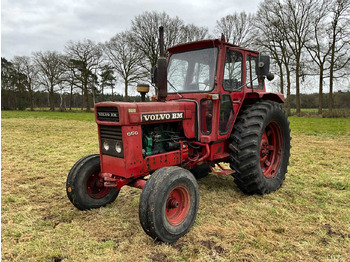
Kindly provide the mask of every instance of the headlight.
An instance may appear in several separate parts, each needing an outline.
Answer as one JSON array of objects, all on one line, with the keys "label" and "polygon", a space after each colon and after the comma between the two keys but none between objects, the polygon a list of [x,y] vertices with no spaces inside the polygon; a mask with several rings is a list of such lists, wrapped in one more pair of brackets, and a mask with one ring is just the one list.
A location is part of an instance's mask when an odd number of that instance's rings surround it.
[{"label": "headlight", "polygon": [[115,148],[115,149],[117,153],[121,153],[122,151],[122,147],[120,143],[116,143]]},{"label": "headlight", "polygon": [[107,141],[106,140],[103,144],[103,148],[107,151],[108,151],[110,147]]}]

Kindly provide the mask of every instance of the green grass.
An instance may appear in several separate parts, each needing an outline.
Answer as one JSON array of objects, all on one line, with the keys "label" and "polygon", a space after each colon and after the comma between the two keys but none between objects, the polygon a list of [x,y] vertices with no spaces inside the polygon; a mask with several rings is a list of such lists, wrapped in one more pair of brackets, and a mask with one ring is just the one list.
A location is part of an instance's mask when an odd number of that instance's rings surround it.
[{"label": "green grass", "polygon": [[[321,117],[330,118],[328,117],[337,118],[350,118],[350,109],[346,108],[342,109],[338,109],[338,108],[333,109],[332,113],[327,109],[323,109],[321,115],[318,114],[318,109],[316,108],[310,108],[304,109],[305,108],[301,109],[301,116],[306,117]],[[292,115],[296,115],[296,109],[292,108],[291,111]]]},{"label": "green grass", "polygon": [[350,194],[350,130],[348,119],[299,118],[291,116],[292,140],[292,151],[286,181],[278,191],[264,196],[247,196],[239,190],[230,176],[218,176],[211,174],[199,181],[200,203],[197,218],[191,231],[172,245],[156,243],[143,232],[138,219],[139,189],[124,187],[115,202],[103,208],[84,212],[77,210],[68,200],[65,190],[65,183],[68,171],[80,157],[98,152],[97,126],[93,121],[93,114],[77,113],[29,112],[25,115],[20,112],[2,112],[1,142],[2,146],[1,175],[1,261],[195,261],[350,261],[350,208],[349,204]]},{"label": "green grass", "polygon": [[[74,106],[71,110],[68,108],[67,107],[65,112],[80,112],[85,111],[80,108],[75,107],[74,109]],[[50,107],[35,107],[37,108],[33,108],[33,111],[46,111],[50,111]],[[30,108],[26,108],[25,110],[28,111],[32,111]],[[59,106],[58,108],[56,107],[57,112],[59,110],[60,110]]]},{"label": "green grass", "polygon": [[293,133],[298,134],[314,135],[317,136],[319,135],[324,136],[350,136],[350,118],[323,118],[301,117],[289,117],[290,122],[290,126],[293,131]]},{"label": "green grass", "polygon": [[1,111],[1,118],[4,119],[12,118],[37,119],[43,119],[64,120],[69,120],[90,121],[94,121],[94,114],[92,113],[80,112],[61,112],[41,111]]}]

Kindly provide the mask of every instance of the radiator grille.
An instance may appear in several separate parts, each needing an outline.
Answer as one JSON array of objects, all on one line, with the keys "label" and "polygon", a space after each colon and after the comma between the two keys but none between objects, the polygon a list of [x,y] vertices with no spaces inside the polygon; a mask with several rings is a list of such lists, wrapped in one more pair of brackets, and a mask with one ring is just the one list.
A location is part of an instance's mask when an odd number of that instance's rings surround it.
[{"label": "radiator grille", "polygon": [[107,126],[101,125],[100,128],[100,134],[101,138],[107,139],[118,140],[122,140],[122,135],[121,126]]},{"label": "radiator grille", "polygon": [[97,119],[100,121],[117,122],[119,122],[119,115],[118,108],[116,107],[98,107],[97,110]]}]

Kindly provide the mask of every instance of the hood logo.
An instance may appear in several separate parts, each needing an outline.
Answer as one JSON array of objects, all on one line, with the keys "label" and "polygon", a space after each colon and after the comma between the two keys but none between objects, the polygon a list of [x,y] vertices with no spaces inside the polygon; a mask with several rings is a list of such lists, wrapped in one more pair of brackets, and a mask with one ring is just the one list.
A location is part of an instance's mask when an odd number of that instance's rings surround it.
[{"label": "hood logo", "polygon": [[97,112],[98,116],[103,117],[118,117],[118,114],[113,112]]},{"label": "hood logo", "polygon": [[146,114],[142,114],[142,122],[153,121],[169,120],[178,119],[183,119],[184,117],[184,113],[182,112],[172,112],[168,113],[164,113]]}]

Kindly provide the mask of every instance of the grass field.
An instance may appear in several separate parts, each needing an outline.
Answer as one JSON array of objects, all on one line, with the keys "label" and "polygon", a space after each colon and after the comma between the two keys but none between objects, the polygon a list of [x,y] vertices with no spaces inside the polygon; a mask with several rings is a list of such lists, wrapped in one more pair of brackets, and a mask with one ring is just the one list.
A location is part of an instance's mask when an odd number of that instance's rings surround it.
[{"label": "grass field", "polygon": [[248,196],[241,193],[230,177],[210,175],[198,182],[200,191],[200,204],[197,218],[191,232],[172,245],[154,243],[143,231],[138,220],[139,189],[124,187],[114,203],[103,208],[86,212],[78,211],[66,198],[65,181],[69,169],[82,156],[98,152],[97,128],[93,120],[93,114],[83,113],[17,112],[2,112],[1,142],[2,146],[1,174],[1,255],[3,261],[193,261],[350,261],[350,119],[303,118],[291,117],[292,139],[292,152],[287,177],[282,187],[277,192],[262,196]]},{"label": "grass field", "polygon": [[[338,118],[350,118],[350,109],[346,108],[340,109],[333,109],[332,113],[331,111],[330,113],[329,110],[324,108],[321,115],[318,114],[318,109],[316,108],[309,108],[305,109],[301,109],[301,116],[308,117],[320,117],[331,118],[329,117]],[[292,108],[291,111],[292,115],[296,115],[296,109]]]}]

